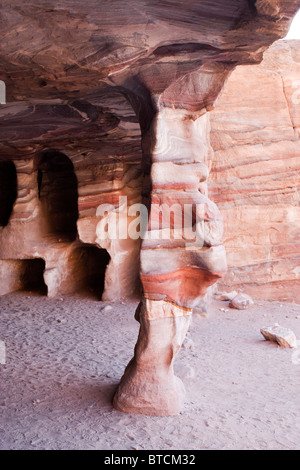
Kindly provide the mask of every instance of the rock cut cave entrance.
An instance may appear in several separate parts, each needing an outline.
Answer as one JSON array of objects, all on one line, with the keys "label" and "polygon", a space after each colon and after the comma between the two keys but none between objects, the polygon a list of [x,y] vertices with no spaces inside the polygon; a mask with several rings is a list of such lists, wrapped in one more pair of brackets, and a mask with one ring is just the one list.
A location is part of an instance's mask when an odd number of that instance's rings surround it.
[{"label": "rock cut cave entrance", "polygon": [[64,154],[55,150],[47,150],[40,156],[37,168],[37,176],[38,194],[41,205],[42,222],[45,239],[55,246],[58,242],[61,247],[73,246],[70,257],[70,271],[68,275],[77,292],[82,295],[93,295],[96,299],[101,300],[105,285],[106,268],[111,258],[106,249],[80,242],[77,229],[77,221],[79,216],[78,205],[78,184],[72,161]]},{"label": "rock cut cave entrance", "polygon": [[48,289],[44,280],[44,274],[46,265],[45,261],[41,258],[12,259],[0,259],[0,295],[4,295],[8,293],[19,291],[25,292],[38,295],[47,295]]},{"label": "rock cut cave entrance", "polygon": [[42,212],[46,222],[48,235],[55,237],[62,241],[74,241],[77,237],[77,228],[78,210],[77,201],[78,197],[77,180],[71,160],[61,152],[55,151],[45,151],[42,156],[38,168],[38,191],[39,197],[42,207]]},{"label": "rock cut cave entrance", "polygon": [[48,290],[43,277],[45,269],[45,261],[40,258],[20,260],[21,266],[20,283],[21,285],[19,290],[26,291],[37,294],[42,295],[47,295]]},{"label": "rock cut cave entrance", "polygon": [[96,246],[87,244],[83,244],[75,249],[73,253],[74,264],[73,266],[74,276],[76,276],[76,280],[78,287],[78,292],[84,295],[91,295],[101,301],[105,286],[105,275],[107,266],[111,258],[107,251]]},{"label": "rock cut cave entrance", "polygon": [[13,208],[15,202],[17,197],[17,178],[16,167],[12,161],[1,161],[0,164],[0,226],[4,227],[8,224]]}]

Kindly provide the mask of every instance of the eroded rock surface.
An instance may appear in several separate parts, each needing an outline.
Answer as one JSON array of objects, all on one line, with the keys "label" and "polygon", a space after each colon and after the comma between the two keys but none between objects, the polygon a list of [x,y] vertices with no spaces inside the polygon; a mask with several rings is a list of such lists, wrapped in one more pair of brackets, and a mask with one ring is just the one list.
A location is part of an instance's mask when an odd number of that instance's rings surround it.
[{"label": "eroded rock surface", "polygon": [[300,55],[299,51],[300,41],[278,41],[265,52],[263,62],[259,65],[251,65],[239,67],[231,74],[211,116],[211,143],[214,150],[214,157],[210,179],[210,196],[218,206],[223,217],[224,229],[224,245],[226,249],[229,270],[219,287],[220,290],[241,289],[257,299],[274,300],[300,301],[300,254],[299,236],[300,230],[299,179],[300,165],[299,149],[300,127]]}]

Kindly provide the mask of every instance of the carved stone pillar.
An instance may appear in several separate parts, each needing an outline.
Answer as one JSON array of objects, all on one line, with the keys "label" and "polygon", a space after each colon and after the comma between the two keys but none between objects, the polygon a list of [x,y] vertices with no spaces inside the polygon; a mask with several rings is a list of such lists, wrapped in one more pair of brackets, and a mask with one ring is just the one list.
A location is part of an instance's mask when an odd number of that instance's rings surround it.
[{"label": "carved stone pillar", "polygon": [[140,323],[140,333],[133,358],[127,367],[114,399],[114,406],[122,411],[159,415],[175,415],[182,407],[185,393],[183,383],[174,375],[173,366],[174,360],[181,346],[189,326],[193,309],[198,307],[210,286],[225,273],[227,268],[225,251],[222,245],[222,222],[218,208],[208,197],[207,183],[211,153],[209,141],[209,112],[201,105],[199,110],[192,111],[168,106],[159,99],[158,112],[146,140],[152,158],[151,179],[152,183],[150,215],[148,229],[144,236],[141,252],[141,274],[144,296],[137,312],[136,318]]}]

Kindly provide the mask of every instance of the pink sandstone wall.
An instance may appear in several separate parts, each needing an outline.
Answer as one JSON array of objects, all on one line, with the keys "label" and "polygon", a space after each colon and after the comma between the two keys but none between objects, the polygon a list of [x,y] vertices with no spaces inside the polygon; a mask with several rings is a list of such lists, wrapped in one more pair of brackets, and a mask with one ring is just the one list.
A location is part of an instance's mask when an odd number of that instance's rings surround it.
[{"label": "pink sandstone wall", "polygon": [[300,138],[300,41],[278,41],[265,52],[263,62],[259,65],[238,67],[231,75],[211,115],[211,142],[214,152],[214,157],[210,179],[210,197],[218,206],[223,216],[224,230],[224,245],[226,249],[229,271],[219,286],[228,289],[240,289],[258,299],[275,300],[300,301]]}]

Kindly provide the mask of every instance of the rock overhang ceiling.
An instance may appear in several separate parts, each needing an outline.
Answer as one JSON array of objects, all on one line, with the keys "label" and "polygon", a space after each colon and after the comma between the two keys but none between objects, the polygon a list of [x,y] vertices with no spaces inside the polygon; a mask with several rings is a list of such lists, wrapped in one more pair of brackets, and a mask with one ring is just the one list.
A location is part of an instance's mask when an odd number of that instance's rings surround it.
[{"label": "rock overhang ceiling", "polygon": [[[264,50],[272,43],[285,35],[297,10],[300,6],[300,1],[265,0],[199,1],[151,1],[135,0],[131,2],[98,0],[67,0],[60,2],[49,0],[37,0],[30,2],[15,0],[11,2],[1,1],[0,20],[1,33],[0,50],[0,80],[5,81],[8,107],[1,107],[1,142],[39,140],[46,134],[49,145],[63,133],[67,139],[95,136],[97,140],[104,137],[110,129],[116,127],[115,120],[124,121],[117,104],[121,93],[132,106],[143,132],[148,129],[155,114],[158,98],[163,106],[185,109],[192,112],[211,109],[229,74],[237,65],[261,62]],[[6,152],[10,153],[10,146],[5,145]]]},{"label": "rock overhang ceiling", "polygon": [[228,70],[238,64],[255,62],[261,60],[263,50],[286,33],[292,18],[300,6],[300,2],[276,0],[188,1],[156,1],[134,0],[130,2],[98,0],[65,0],[61,2],[50,0],[37,0],[30,2],[15,0],[11,2],[2,1],[0,17],[1,32],[0,55],[0,76],[7,84],[7,101],[32,99],[77,98],[108,86],[119,86],[130,92],[143,94],[145,88],[154,94],[160,94],[181,77],[199,69]]}]

